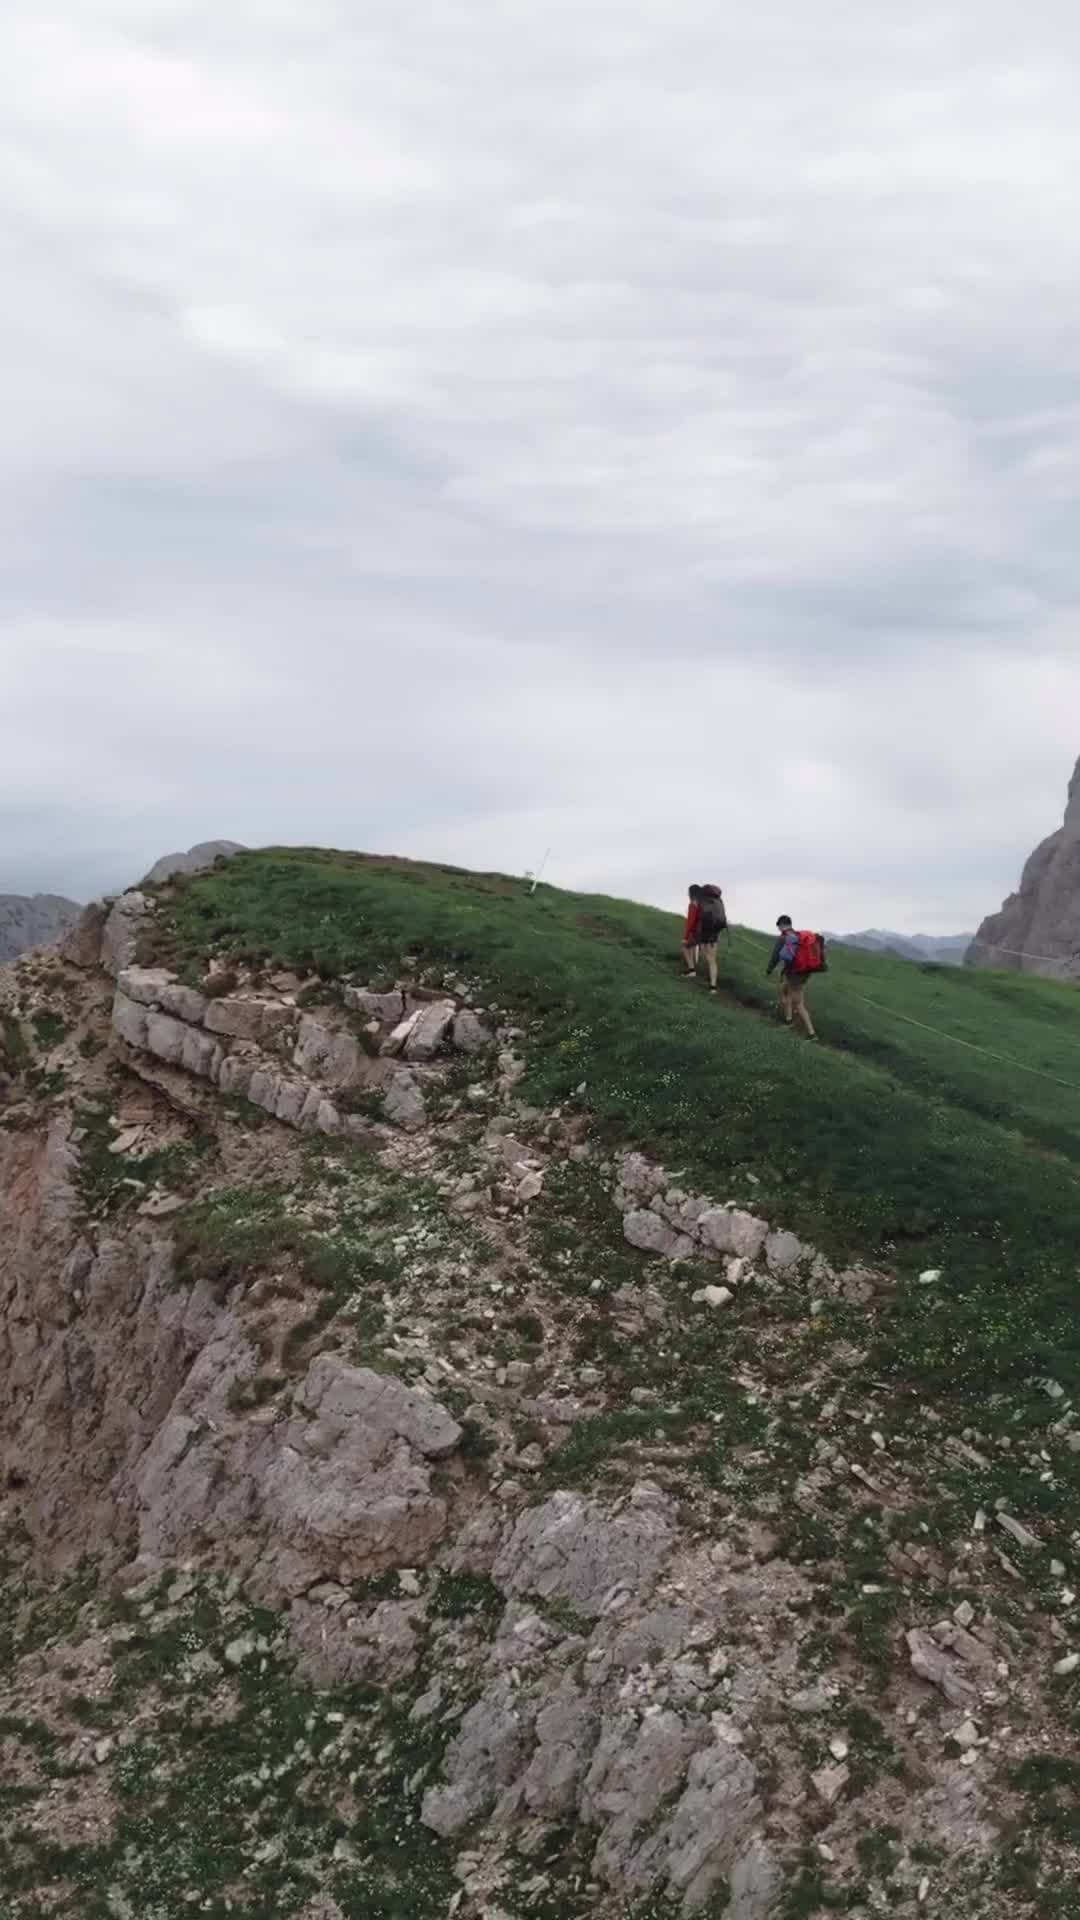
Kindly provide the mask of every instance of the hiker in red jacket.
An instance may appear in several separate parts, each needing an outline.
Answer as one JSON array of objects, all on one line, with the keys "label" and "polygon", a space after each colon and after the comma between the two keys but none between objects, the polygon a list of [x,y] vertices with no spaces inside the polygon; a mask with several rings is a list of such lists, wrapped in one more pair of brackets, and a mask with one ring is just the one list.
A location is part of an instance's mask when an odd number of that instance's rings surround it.
[{"label": "hiker in red jacket", "polygon": [[689,903],[683,931],[682,950],[687,978],[695,978],[699,954],[698,930],[702,889],[699,885],[691,885],[688,890]]},{"label": "hiker in red jacket", "polygon": [[778,937],[774,945],[767,969],[767,976],[771,976],[778,966],[782,969],[782,981],[779,998],[780,1010],[789,1028],[797,1018],[810,1039],[817,1038],[805,997],[806,986],[812,974],[826,970],[825,943],[822,935],[796,930],[790,917],[783,914],[777,921]]}]

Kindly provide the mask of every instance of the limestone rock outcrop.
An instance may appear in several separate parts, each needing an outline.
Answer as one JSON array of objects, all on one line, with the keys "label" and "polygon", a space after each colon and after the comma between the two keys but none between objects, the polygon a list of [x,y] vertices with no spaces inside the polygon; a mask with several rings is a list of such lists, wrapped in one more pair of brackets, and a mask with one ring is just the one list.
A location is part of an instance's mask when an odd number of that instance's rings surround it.
[{"label": "limestone rock outcrop", "polygon": [[[151,904],[140,894],[127,894],[114,907],[105,926],[102,961],[117,982],[112,1015],[113,1037],[133,1052],[208,1081],[222,1093],[243,1099],[290,1127],[332,1135],[364,1131],[367,1100],[375,1103],[383,1118],[406,1132],[417,1132],[427,1121],[423,1074],[438,1076],[436,1054],[455,1045],[458,1011],[454,1002],[442,1001],[410,1007],[403,1022],[399,1019],[405,995],[365,995],[362,1009],[355,997],[351,1005],[373,1015],[362,1041],[349,1023],[349,1010],[300,1011],[292,999],[245,991],[213,999],[160,968],[143,968],[127,961]],[[380,1036],[381,1027],[399,1020],[391,1034]],[[471,1052],[474,1032],[466,1034]]]},{"label": "limestone rock outcrop", "polygon": [[[101,965],[115,977],[136,960],[139,934],[153,910],[153,900],[138,887],[94,901],[84,908],[74,902],[54,896],[17,897],[0,895],[0,963],[32,947],[59,942],[62,959],[87,971]],[[201,843],[185,853],[170,854],[155,862],[141,887],[161,885],[173,878],[206,871],[219,859],[244,851],[240,843],[225,840]]]},{"label": "limestone rock outcrop", "polygon": [[100,957],[101,965],[115,979],[136,961],[140,934],[153,909],[153,902],[148,896],[135,889],[123,894],[112,903],[103,927]]},{"label": "limestone rock outcrop", "polygon": [[325,1353],[314,1361],[298,1393],[294,1416],[264,1429],[227,1424],[227,1391],[249,1360],[245,1341],[229,1316],[223,1315],[219,1337],[205,1348],[136,1472],[141,1554],[153,1565],[176,1559],[194,1537],[243,1561],[254,1590],[266,1604],[281,1605],[323,1581],[347,1584],[387,1568],[424,1560],[446,1531],[447,1503],[432,1490],[429,1465],[454,1453],[462,1432],[445,1408],[429,1396]]},{"label": "limestone rock outcrop", "polygon": [[60,944],[60,955],[65,962],[82,970],[93,971],[101,965],[102,947],[104,931],[111,910],[108,902],[99,899],[88,904],[70,926]]},{"label": "limestone rock outcrop", "polygon": [[1001,909],[982,923],[965,957],[965,965],[1034,973],[1064,980],[1080,979],[1080,761],[1071,779],[1064,824],[1034,851],[1025,866],[1018,891],[1006,900]]}]

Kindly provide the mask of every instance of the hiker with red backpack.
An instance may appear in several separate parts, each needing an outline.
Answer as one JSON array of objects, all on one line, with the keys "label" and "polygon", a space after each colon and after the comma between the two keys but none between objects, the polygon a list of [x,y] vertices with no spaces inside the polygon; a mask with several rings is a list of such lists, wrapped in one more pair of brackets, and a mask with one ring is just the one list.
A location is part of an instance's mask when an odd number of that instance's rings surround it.
[{"label": "hiker with red backpack", "polygon": [[717,946],[721,934],[727,927],[727,916],[720,888],[712,884],[705,884],[700,890],[699,911],[696,936],[698,944],[705,957],[708,971],[710,992],[716,995],[718,979]]},{"label": "hiker with red backpack", "polygon": [[684,926],[682,948],[687,978],[695,979],[700,955],[705,954],[711,993],[717,993],[717,945],[720,935],[727,928],[727,917],[720,888],[710,883],[703,886],[693,885],[689,888],[689,908]]},{"label": "hiker with red backpack", "polygon": [[823,935],[805,930],[796,930],[790,917],[782,914],[777,921],[778,937],[774,945],[767,969],[767,978],[780,966],[783,976],[779,999],[781,1013],[789,1027],[798,1019],[809,1039],[817,1038],[805,997],[807,984],[813,975],[827,970],[825,943]]}]

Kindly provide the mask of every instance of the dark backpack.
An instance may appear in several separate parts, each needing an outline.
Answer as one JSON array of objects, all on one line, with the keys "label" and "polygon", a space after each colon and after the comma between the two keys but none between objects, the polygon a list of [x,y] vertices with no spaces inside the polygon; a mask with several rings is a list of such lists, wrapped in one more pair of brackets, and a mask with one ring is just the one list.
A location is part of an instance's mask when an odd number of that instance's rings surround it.
[{"label": "dark backpack", "polygon": [[788,971],[805,975],[827,971],[826,945],[823,936],[812,931],[789,929],[785,934],[781,950],[781,961]]},{"label": "dark backpack", "polygon": [[707,945],[713,944],[727,925],[726,912],[720,890],[714,886],[707,886],[702,889],[698,927],[698,938],[701,943]]}]

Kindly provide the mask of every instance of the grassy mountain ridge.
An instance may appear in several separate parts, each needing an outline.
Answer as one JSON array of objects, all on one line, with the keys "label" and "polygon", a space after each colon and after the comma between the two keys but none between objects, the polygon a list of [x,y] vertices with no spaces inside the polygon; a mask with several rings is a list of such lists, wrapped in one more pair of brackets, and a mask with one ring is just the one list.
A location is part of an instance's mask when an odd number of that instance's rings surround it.
[{"label": "grassy mountain ridge", "polygon": [[[676,918],[634,903],[543,888],[532,896],[513,878],[350,853],[270,848],[184,882],[161,903],[153,957],[197,972],[210,954],[310,969],[323,976],[396,977],[404,962],[448,964],[532,1027],[529,1083],[540,1100],[583,1098],[602,1137],[636,1142],[715,1190],[735,1171],[754,1171],[765,1206],[828,1253],[885,1262],[907,1277],[878,1331],[878,1368],[971,1392],[1045,1371],[1069,1384],[1080,1382],[1080,1338],[1075,1313],[1080,1214],[1080,1002],[1069,988],[1017,976],[963,972],[846,951],[812,991],[825,1046],[813,1049],[772,1019],[773,987],[764,977],[767,937],[736,928],[722,956],[722,996],[715,1004],[678,977]],[[923,1268],[943,1268],[944,1287],[929,1297],[914,1279]]]},{"label": "grassy mountain ridge", "polygon": [[[970,1920],[1072,1920],[1080,1893],[1079,1437],[1070,1385],[1076,1153],[1073,997],[1047,984],[844,955],[812,991],[825,1042],[816,1048],[777,1025],[766,935],[733,928],[719,1001],[680,979],[677,918],[613,899],[526,890],[520,881],[350,854],[274,849],[160,887],[143,954],[202,982],[208,958],[230,961],[211,994],[220,1011],[272,1007],[285,1023],[251,1057],[298,1068],[305,1024],[380,1046],[404,1001],[395,994],[377,1029],[340,1005],[342,978],[474,1002],[500,1047],[420,1065],[427,1124],[410,1133],[359,1107],[357,1133],[307,1134],[124,1039],[107,976],[38,954],[0,980],[9,1087],[0,1090],[0,1293],[9,1359],[0,1380],[0,1878],[13,1914],[276,1920],[481,1920],[807,1920],[826,1913],[956,1911]],[[761,1259],[739,1275],[696,1243],[680,1261],[651,1255],[625,1227],[657,1177],[665,1203],[732,1199],[874,1276]],[[419,1415],[460,1436],[430,1459],[405,1440]],[[27,1388],[18,1349],[28,1301],[44,1335]],[[706,1877],[684,1900],[687,1834]],[[340,1428],[319,1381],[346,1393]],[[623,1158],[636,1142],[668,1171]]]}]

